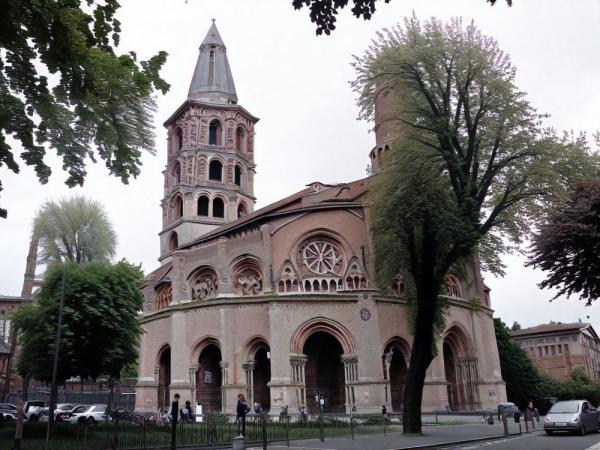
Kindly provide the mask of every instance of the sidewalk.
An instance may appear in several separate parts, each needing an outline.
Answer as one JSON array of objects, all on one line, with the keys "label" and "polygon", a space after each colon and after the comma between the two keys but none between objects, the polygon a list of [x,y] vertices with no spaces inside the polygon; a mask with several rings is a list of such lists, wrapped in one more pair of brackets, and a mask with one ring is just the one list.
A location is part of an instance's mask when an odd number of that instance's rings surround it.
[{"label": "sidewalk", "polygon": [[[390,433],[385,436],[381,435],[357,435],[354,441],[349,437],[326,438],[324,442],[316,439],[290,441],[290,447],[286,446],[285,442],[276,442],[269,444],[268,448],[282,450],[286,449],[293,450],[310,450],[314,449],[329,450],[385,450],[408,449],[423,446],[440,446],[468,440],[498,437],[503,437],[503,426],[499,424],[490,425],[481,424],[434,426],[427,426],[423,427],[424,436],[405,436],[400,433]],[[519,432],[518,424],[509,423],[509,433],[514,434]],[[262,446],[250,444],[246,449],[250,450],[261,450]]]}]

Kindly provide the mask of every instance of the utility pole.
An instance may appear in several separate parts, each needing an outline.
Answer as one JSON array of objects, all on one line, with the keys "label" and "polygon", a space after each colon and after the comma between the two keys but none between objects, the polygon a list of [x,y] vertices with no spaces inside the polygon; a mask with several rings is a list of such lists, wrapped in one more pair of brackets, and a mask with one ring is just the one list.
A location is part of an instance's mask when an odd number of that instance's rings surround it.
[{"label": "utility pole", "polygon": [[45,448],[48,449],[54,422],[54,413],[56,401],[56,395],[57,389],[56,382],[59,356],[59,352],[64,304],[64,295],[66,279],[66,265],[63,265],[63,269],[60,298],[58,319],[56,335],[56,340],[53,367],[50,396],[49,409],[48,423]]}]

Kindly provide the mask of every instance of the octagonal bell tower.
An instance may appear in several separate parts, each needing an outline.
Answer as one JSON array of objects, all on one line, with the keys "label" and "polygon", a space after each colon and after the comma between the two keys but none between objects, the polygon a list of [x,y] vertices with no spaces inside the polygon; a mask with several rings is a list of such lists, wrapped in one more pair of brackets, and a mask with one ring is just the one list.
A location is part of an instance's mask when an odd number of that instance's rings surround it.
[{"label": "octagonal bell tower", "polygon": [[218,227],[235,220],[253,211],[255,203],[253,188],[255,170],[254,157],[254,126],[259,119],[237,104],[237,95],[226,52],[226,48],[213,20],[211,27],[201,44],[187,99],[164,124],[168,131],[167,150],[167,163],[164,173],[164,196],[162,200],[163,224],[160,234],[160,259],[162,263],[167,262],[172,251],[181,245],[188,243]]}]

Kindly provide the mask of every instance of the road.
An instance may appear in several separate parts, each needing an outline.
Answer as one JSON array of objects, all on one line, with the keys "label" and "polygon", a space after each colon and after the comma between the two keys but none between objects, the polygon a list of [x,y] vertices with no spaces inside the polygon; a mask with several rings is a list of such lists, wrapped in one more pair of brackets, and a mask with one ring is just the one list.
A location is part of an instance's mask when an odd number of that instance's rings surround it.
[{"label": "road", "polygon": [[453,447],[448,447],[449,449],[474,450],[547,450],[600,450],[600,433],[591,433],[585,436],[566,434],[561,433],[548,436],[542,431],[538,431],[531,434],[526,434],[513,438],[490,442]]}]

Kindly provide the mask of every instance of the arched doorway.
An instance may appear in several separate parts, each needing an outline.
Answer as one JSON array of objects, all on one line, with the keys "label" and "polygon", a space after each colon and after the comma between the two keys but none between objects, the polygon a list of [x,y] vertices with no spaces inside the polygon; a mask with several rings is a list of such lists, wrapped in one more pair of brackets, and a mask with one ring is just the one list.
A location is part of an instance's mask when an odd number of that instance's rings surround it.
[{"label": "arched doorway", "polygon": [[158,364],[159,368],[158,373],[158,405],[160,409],[168,408],[170,399],[169,398],[169,388],[171,380],[171,350],[168,345],[161,349],[158,359]]},{"label": "arched doorway", "polygon": [[310,412],[316,412],[318,408],[316,396],[325,396],[325,410],[329,412],[345,412],[345,383],[344,368],[342,360],[343,348],[339,341],[330,333],[323,331],[318,331],[309,336],[304,345],[303,352],[307,357],[305,369],[307,406]]},{"label": "arched doorway", "polygon": [[198,361],[199,365],[198,368],[196,384],[196,401],[202,404],[204,413],[215,412],[221,412],[222,408],[222,393],[221,389],[222,381],[222,375],[220,363],[221,361],[221,353],[219,348],[214,344],[209,344],[201,351]]},{"label": "arched doorway", "polygon": [[270,389],[267,385],[271,378],[271,370],[269,349],[264,346],[257,350],[254,357],[255,363],[253,371],[253,400],[260,403],[264,411],[269,411],[271,406],[270,403]]},{"label": "arched doorway", "polygon": [[466,335],[458,326],[453,326],[446,332],[443,343],[443,349],[444,367],[447,384],[447,391],[449,407],[453,410],[474,410],[479,408],[479,400],[477,388],[478,376],[477,366],[478,362]]},{"label": "arched doorway", "polygon": [[398,340],[394,340],[387,345],[385,349],[384,356],[386,360],[390,390],[390,402],[392,407],[392,411],[399,412],[403,411],[404,399],[404,390],[406,383],[408,370],[407,365],[408,352],[407,345],[403,342]]}]

